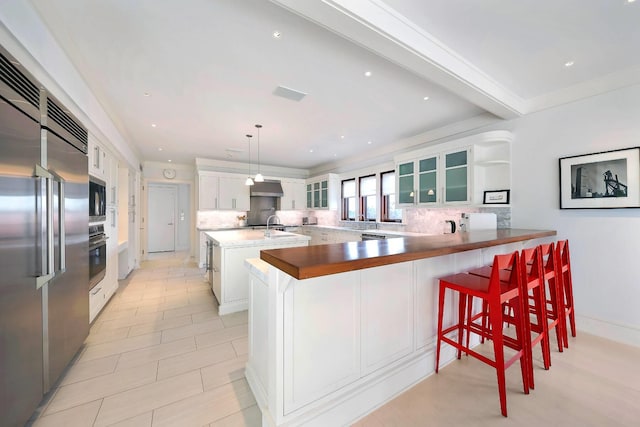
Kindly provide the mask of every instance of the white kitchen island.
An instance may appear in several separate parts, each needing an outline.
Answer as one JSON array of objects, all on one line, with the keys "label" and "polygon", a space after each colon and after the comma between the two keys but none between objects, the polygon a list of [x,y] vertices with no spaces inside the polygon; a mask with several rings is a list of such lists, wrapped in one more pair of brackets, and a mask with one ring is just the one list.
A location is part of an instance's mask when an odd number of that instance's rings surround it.
[{"label": "white kitchen island", "polygon": [[292,233],[270,230],[270,237],[265,237],[265,230],[240,229],[210,232],[205,233],[208,241],[208,260],[209,280],[214,294],[219,303],[219,314],[223,315],[248,309],[249,274],[244,265],[245,259],[258,257],[261,250],[303,246],[307,246],[311,237]]},{"label": "white kitchen island", "polygon": [[[351,424],[433,373],[437,322],[438,277],[490,263],[494,255],[533,246],[554,236],[556,231],[524,230],[489,230],[418,238],[402,238],[264,251],[259,259],[246,260],[245,266],[251,271],[249,306],[249,357],[245,374],[261,410],[263,426],[338,426]],[[451,324],[456,315],[457,302],[448,297],[445,322]],[[445,345],[440,358],[445,364],[454,358],[454,351]]]}]

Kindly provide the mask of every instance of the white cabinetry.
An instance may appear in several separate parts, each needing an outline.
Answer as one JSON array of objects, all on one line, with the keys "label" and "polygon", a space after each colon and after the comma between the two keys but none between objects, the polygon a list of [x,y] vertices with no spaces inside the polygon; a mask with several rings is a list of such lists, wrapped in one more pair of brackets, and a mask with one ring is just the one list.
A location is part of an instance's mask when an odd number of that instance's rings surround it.
[{"label": "white cabinetry", "polygon": [[280,210],[302,210],[306,208],[306,186],[305,181],[300,179],[296,180],[290,179],[292,180],[282,180],[281,182],[283,189],[283,195],[280,200]]},{"label": "white cabinetry", "polygon": [[322,209],[337,210],[340,202],[340,183],[338,175],[334,174],[328,174],[311,178],[306,181],[306,205],[308,209]]},{"label": "white cabinetry", "polygon": [[108,154],[102,145],[89,133],[88,144],[89,168],[89,174],[100,178],[104,180],[108,179],[109,169],[109,158]]},{"label": "white cabinetry", "polygon": [[469,159],[471,152],[470,146],[442,152],[428,152],[418,153],[418,157],[406,160],[399,160],[395,166],[398,172],[397,187],[399,206],[423,205],[423,206],[443,204],[464,204],[469,202],[470,186]]},{"label": "white cabinetry", "polygon": [[200,232],[199,235],[199,267],[201,268],[207,266],[207,238],[205,234],[205,232]]},{"label": "white cabinetry", "polygon": [[89,293],[89,317],[90,323],[94,320],[118,288],[118,268],[119,264],[118,249],[118,235],[119,231],[118,216],[118,160],[112,156],[105,146],[90,134],[88,152],[88,171],[90,175],[97,177],[105,182],[106,198],[106,212],[104,224],[104,231],[108,239],[106,245],[106,267],[105,276]]},{"label": "white cabinetry", "polygon": [[250,208],[250,201],[249,186],[245,186],[246,177],[232,176],[219,176],[219,191],[218,189],[219,200],[218,209],[225,210],[248,211]]},{"label": "white cabinetry", "polygon": [[198,210],[225,210],[248,211],[250,208],[250,202],[249,187],[244,184],[246,177],[232,174],[222,174],[204,171],[198,172]]},{"label": "white cabinetry", "polygon": [[[243,242],[239,236],[238,241],[231,244],[219,242],[209,237],[211,253],[210,258],[211,264],[210,283],[214,294],[219,303],[218,314],[223,315],[248,309],[249,273],[244,264],[245,260],[249,258],[259,258],[261,250],[291,247],[308,246],[308,240],[298,237],[293,240],[274,239],[270,240],[264,239],[261,231],[254,232],[260,235],[261,242],[251,241]],[[231,232],[224,231],[223,234]]]},{"label": "white cabinetry", "polygon": [[89,292],[89,321],[93,322],[97,316],[118,288],[118,284],[117,280],[108,280],[106,277]]},{"label": "white cabinetry", "polygon": [[418,150],[400,155],[395,158],[397,178],[396,183],[396,193],[398,197],[398,205],[402,207],[418,205],[426,207],[431,206],[482,204],[484,191],[491,190],[502,190],[510,188],[510,143],[513,136],[509,131],[490,131]]},{"label": "white cabinetry", "polygon": [[218,176],[202,173],[204,174],[199,174],[198,181],[199,185],[198,186],[199,201],[198,208],[200,210],[213,210],[218,209],[218,188],[219,180]]}]

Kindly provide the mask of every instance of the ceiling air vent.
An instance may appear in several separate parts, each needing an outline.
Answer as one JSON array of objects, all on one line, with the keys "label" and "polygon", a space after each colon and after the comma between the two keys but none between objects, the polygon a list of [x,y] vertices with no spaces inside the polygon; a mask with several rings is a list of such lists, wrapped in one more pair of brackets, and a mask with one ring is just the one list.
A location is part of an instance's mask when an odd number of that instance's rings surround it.
[{"label": "ceiling air vent", "polygon": [[282,86],[277,86],[273,93],[273,94],[284,98],[298,102],[302,100],[307,94],[293,89]]}]

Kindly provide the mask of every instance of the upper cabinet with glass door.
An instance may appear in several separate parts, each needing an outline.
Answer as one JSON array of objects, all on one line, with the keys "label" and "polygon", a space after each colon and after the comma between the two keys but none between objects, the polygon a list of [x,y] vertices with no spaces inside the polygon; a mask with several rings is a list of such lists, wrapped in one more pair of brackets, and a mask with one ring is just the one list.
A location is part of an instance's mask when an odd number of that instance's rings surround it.
[{"label": "upper cabinet with glass door", "polygon": [[419,204],[437,204],[439,195],[438,186],[439,179],[437,175],[438,169],[438,155],[423,158],[397,164],[396,170],[398,171],[398,201],[400,206],[407,206]]},{"label": "upper cabinet with glass door", "polygon": [[398,175],[397,188],[399,207],[416,206],[432,206],[482,204],[484,191],[503,190],[510,188],[510,143],[513,135],[507,131],[491,131],[444,143],[400,155],[395,158],[396,170]]},{"label": "upper cabinet with glass door", "polygon": [[336,210],[339,203],[339,177],[335,174],[327,174],[320,176],[307,179],[307,208],[312,209],[325,209]]},{"label": "upper cabinet with glass door", "polygon": [[443,203],[451,204],[456,203],[465,204],[470,202],[470,180],[469,165],[468,161],[471,153],[471,147],[466,149],[443,153],[443,173],[444,177],[443,181]]}]

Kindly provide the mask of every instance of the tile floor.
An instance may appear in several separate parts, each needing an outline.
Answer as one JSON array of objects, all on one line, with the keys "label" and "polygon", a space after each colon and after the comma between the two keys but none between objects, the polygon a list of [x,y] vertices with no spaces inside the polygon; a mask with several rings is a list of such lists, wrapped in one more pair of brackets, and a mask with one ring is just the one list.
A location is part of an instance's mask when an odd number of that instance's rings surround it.
[{"label": "tile floor", "polygon": [[[137,426],[260,426],[260,413],[243,374],[247,351],[247,312],[218,317],[216,303],[199,269],[184,253],[155,254],[126,280],[121,282],[119,290],[93,324],[84,349],[65,375],[34,423],[38,427]],[[548,372],[542,369],[538,348],[535,374],[536,388],[529,396],[523,395],[517,365],[507,371],[509,418],[500,416],[495,370],[470,357],[455,361],[356,423],[354,427],[429,426],[637,426],[640,419],[640,349],[581,333],[561,355],[552,343],[552,367]]]},{"label": "tile floor", "polygon": [[[495,369],[471,357],[453,361],[438,373],[429,377],[359,421],[352,427],[429,426],[465,426],[482,427],[505,426],[628,427],[640,425],[640,348],[614,342],[578,331],[578,337],[569,339],[570,348],[559,354],[553,333],[551,337],[551,368],[546,372],[543,367],[540,346],[534,347],[535,387],[528,396],[523,393],[519,365],[515,364],[507,370],[507,396],[508,418],[501,416]],[[486,344],[475,348],[482,353],[493,358],[491,346]]]},{"label": "tile floor", "polygon": [[34,425],[38,427],[61,426],[67,427],[108,426],[260,426],[260,412],[244,377],[247,349],[247,311],[218,317],[217,304],[201,271],[185,253],[153,254],[153,256],[121,283],[118,291],[92,325],[84,348],[51,395]]}]

